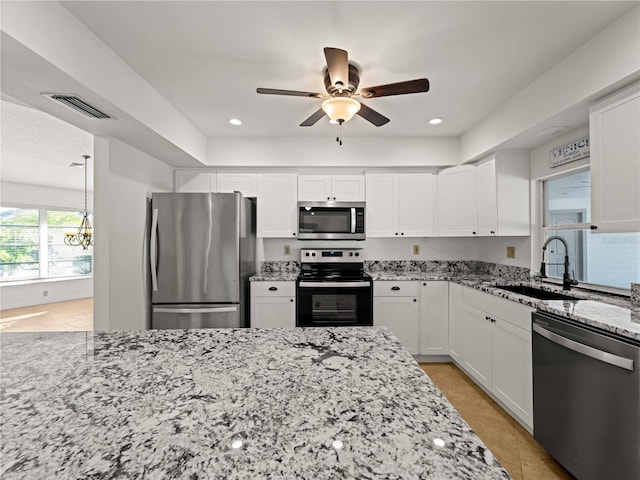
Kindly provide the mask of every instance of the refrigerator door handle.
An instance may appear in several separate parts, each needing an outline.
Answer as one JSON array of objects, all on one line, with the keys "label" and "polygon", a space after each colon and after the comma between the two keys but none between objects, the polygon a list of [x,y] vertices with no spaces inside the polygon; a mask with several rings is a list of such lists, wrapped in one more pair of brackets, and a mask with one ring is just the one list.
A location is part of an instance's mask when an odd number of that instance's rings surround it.
[{"label": "refrigerator door handle", "polygon": [[213,313],[234,312],[238,310],[238,306],[226,306],[224,307],[218,307],[196,308],[186,308],[154,307],[152,311],[159,313]]},{"label": "refrigerator door handle", "polygon": [[158,226],[158,209],[153,209],[149,251],[151,272],[152,288],[153,292],[158,290],[158,274],[157,270],[158,256],[158,244],[157,240]]}]

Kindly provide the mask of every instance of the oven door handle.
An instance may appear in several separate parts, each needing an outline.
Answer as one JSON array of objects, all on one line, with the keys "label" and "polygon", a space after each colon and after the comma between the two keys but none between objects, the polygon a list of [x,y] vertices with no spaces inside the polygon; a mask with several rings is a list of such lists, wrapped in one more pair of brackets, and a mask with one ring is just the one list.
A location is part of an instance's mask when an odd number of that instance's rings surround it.
[{"label": "oven door handle", "polygon": [[340,282],[320,282],[304,281],[300,281],[298,285],[304,288],[314,287],[325,288],[348,287],[370,287],[370,282],[366,281]]},{"label": "oven door handle", "polygon": [[531,326],[534,332],[559,345],[592,358],[630,371],[634,371],[634,361],[630,359],[612,354],[572,340],[550,331],[535,323]]}]

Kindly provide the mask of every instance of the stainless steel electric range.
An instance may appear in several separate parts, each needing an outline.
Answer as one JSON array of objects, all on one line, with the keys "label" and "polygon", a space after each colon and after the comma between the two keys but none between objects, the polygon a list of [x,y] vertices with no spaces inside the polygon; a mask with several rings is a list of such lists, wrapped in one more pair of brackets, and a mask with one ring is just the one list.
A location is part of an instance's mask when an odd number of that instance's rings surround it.
[{"label": "stainless steel electric range", "polygon": [[354,326],[373,326],[373,283],[371,277],[364,272],[364,262],[362,256],[362,249],[346,249],[301,249],[301,271],[296,282],[297,304],[297,314],[296,325],[300,327]]}]

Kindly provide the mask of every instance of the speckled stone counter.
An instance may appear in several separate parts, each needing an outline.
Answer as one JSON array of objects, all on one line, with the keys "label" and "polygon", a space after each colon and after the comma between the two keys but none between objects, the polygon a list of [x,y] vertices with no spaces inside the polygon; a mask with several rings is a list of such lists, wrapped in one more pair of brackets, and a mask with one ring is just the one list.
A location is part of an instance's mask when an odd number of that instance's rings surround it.
[{"label": "speckled stone counter", "polygon": [[264,272],[252,276],[248,279],[252,282],[255,281],[296,281],[299,272],[270,272],[264,273]]},{"label": "speckled stone counter", "polygon": [[268,479],[507,479],[507,473],[389,331],[374,327],[361,328],[156,330],[133,332],[6,333],[1,335],[2,415],[0,475],[4,480],[29,478]]},{"label": "speckled stone counter", "polygon": [[[636,307],[632,308],[629,298],[609,295],[574,288],[569,292],[563,292],[559,286],[537,282],[505,281],[500,277],[483,274],[455,274],[420,272],[375,272],[370,275],[377,281],[436,281],[441,280],[450,281],[548,312],[556,314],[574,321],[620,335],[631,340],[640,341],[640,308]],[[576,298],[579,301],[540,300],[499,288],[508,285],[526,285],[554,292],[565,293]]]}]

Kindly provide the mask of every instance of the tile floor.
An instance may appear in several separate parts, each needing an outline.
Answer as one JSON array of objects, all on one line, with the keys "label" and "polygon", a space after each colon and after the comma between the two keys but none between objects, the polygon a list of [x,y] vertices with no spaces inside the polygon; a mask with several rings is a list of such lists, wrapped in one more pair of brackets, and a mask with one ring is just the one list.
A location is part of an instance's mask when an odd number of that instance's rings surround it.
[{"label": "tile floor", "polygon": [[93,330],[93,297],[77,300],[60,302],[0,311],[0,332],[22,332],[45,331],[78,331]]},{"label": "tile floor", "polygon": [[423,362],[422,368],[497,458],[514,480],[540,480],[573,479],[573,477],[540,446],[531,435],[459,369],[452,363],[427,364]]}]

